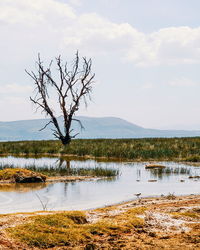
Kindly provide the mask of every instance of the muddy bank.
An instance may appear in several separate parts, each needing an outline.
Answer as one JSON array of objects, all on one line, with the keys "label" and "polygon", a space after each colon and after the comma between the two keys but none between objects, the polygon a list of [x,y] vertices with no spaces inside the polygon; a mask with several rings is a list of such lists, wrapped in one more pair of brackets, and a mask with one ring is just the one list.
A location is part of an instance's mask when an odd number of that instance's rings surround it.
[{"label": "muddy bank", "polygon": [[56,182],[68,182],[79,181],[90,180],[94,180],[106,178],[108,177],[100,177],[84,176],[57,176],[55,177],[47,177],[46,182],[46,183],[51,182],[49,183]]},{"label": "muddy bank", "polygon": [[[49,183],[62,182],[70,182],[77,181],[92,180],[96,180],[106,178],[108,177],[98,177],[82,176],[58,176],[56,177],[47,177],[45,183]],[[17,183],[11,180],[1,180],[0,183],[1,187],[2,186],[6,184],[13,184]],[[29,182],[32,183],[34,182]],[[37,183],[36,181],[35,183]]]},{"label": "muddy bank", "polygon": [[[45,211],[32,213],[20,213],[0,216],[0,249],[45,249],[49,248],[54,249],[171,249],[200,249],[200,195],[191,195],[189,196],[169,196],[158,198],[139,199],[135,201],[128,202],[117,205],[84,212],[49,212]],[[30,233],[34,227],[34,234]],[[41,225],[45,226],[44,232]],[[29,233],[25,230],[29,227]],[[43,238],[40,238],[42,232]]]},{"label": "muddy bank", "polygon": [[85,180],[93,180],[98,179],[101,177],[87,176],[47,176],[43,174],[32,171],[25,169],[21,169],[15,168],[17,169],[8,169],[0,170],[0,185],[18,183],[18,184],[23,183],[43,183],[62,182],[82,181]]},{"label": "muddy bank", "polygon": [[7,183],[40,183],[45,182],[47,177],[45,175],[31,171],[26,169],[16,168],[6,168],[2,170],[0,170],[0,184]]}]

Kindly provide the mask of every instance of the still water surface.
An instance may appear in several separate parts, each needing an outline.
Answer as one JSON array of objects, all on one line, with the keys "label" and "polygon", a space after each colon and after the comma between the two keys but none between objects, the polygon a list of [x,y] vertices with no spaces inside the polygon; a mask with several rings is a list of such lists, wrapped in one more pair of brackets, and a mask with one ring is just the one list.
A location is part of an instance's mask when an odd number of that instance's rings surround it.
[{"label": "still water surface", "polygon": [[40,159],[28,158],[0,157],[0,167],[8,164],[17,167],[23,167],[33,165],[40,167],[46,166],[53,167],[66,167],[65,164],[69,167],[73,168],[80,167],[99,167],[119,169],[120,175],[114,178],[76,182],[45,184],[47,183],[31,184],[18,184],[0,185],[0,213],[24,212],[31,211],[42,210],[42,206],[38,196],[46,205],[48,210],[77,210],[94,208],[129,200],[136,198],[135,193],[141,193],[141,197],[166,195],[173,192],[175,195],[200,194],[200,179],[189,179],[188,176],[200,176],[200,167],[178,163],[170,162],[158,162],[167,167],[162,170],[155,170],[145,169],[146,163],[122,162],[98,162],[94,160],[77,161],[79,160],[64,161],[57,158],[38,158]]}]

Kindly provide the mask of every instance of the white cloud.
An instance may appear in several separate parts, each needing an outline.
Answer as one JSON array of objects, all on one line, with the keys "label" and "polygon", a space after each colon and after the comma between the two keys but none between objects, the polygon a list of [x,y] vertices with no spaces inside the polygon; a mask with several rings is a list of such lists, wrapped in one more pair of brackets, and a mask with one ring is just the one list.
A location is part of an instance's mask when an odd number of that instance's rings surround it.
[{"label": "white cloud", "polygon": [[73,5],[77,6],[81,6],[82,5],[82,1],[84,0],[80,1],[82,0],[70,0],[69,2]]},{"label": "white cloud", "polygon": [[168,85],[175,87],[189,87],[196,86],[200,85],[200,83],[197,82],[187,78],[182,78],[184,77],[176,79],[175,79],[168,82]]},{"label": "white cloud", "polygon": [[[79,15],[76,6],[84,0],[69,0],[67,5],[64,0],[0,0],[0,50],[1,54],[0,69],[0,103],[1,119],[7,120],[32,118],[34,107],[28,99],[32,92],[32,85],[25,85],[32,80],[25,74],[24,69],[35,71],[34,62],[39,51],[43,60],[48,63],[50,59],[60,54],[68,61],[78,48],[81,55],[91,56],[94,61],[94,66],[99,68],[94,70],[97,74],[96,79],[101,81],[94,93],[94,103],[90,103],[88,114],[95,116],[107,115],[126,116],[134,122],[144,123],[145,118],[147,124],[154,120],[154,124],[168,122],[170,116],[172,120],[181,118],[176,114],[181,112],[183,119],[191,114],[192,120],[193,107],[199,106],[198,91],[200,84],[198,80],[197,67],[183,67],[165,68],[155,68],[160,65],[171,65],[200,63],[200,28],[182,27],[171,27],[158,30],[148,34],[140,31],[128,23],[118,23],[110,20],[96,13],[86,13]],[[143,67],[155,66],[154,69],[132,69],[132,65]],[[134,107],[125,114],[123,105]],[[185,95],[190,101],[185,105]],[[189,78],[177,78],[177,76],[185,76]],[[51,105],[56,109],[57,102]],[[192,75],[195,80],[190,80],[190,75]],[[110,92],[114,93],[111,101]],[[40,117],[40,113],[36,113],[37,117]],[[122,66],[123,61],[127,63]],[[127,91],[123,92],[126,86]],[[166,80],[170,77],[171,81]],[[194,114],[193,119],[197,118]]]},{"label": "white cloud", "polygon": [[33,0],[35,1],[29,0],[5,0],[0,2],[0,21],[2,21],[9,24],[14,24],[37,25],[41,25],[41,22],[50,22],[51,25],[53,20],[54,22],[54,16],[57,21],[63,18],[66,19],[72,19],[76,17],[76,16],[73,10],[69,5],[55,1],[56,0]]},{"label": "white cloud", "polygon": [[71,35],[64,38],[66,46],[77,46],[94,54],[104,54],[102,55],[117,53],[121,59],[131,62],[139,66],[166,65],[200,63],[200,28],[181,27],[162,29],[156,32],[149,34],[147,34],[140,32],[127,23],[118,24],[110,22],[109,20],[104,19],[96,14],[86,14],[88,15],[83,15],[77,18],[75,26],[69,28],[66,33]]},{"label": "white cloud", "polygon": [[146,83],[142,85],[141,88],[142,90],[146,90],[153,89],[154,88],[154,84],[150,83]]},{"label": "white cloud", "polygon": [[12,83],[13,84],[8,84],[0,85],[0,94],[7,95],[12,95],[14,94],[19,95],[19,94],[21,95],[29,93],[32,91],[33,91],[33,87],[29,86],[30,85],[24,86],[20,84]]},{"label": "white cloud", "polygon": [[[54,0],[5,0],[0,2],[0,24],[1,32],[0,49],[4,51],[4,47],[9,47],[8,61],[12,56],[13,60],[21,58],[32,58],[33,52],[38,51],[46,55],[56,55],[61,52],[65,54],[78,49],[85,54],[91,56],[101,55],[103,56],[108,55],[109,57],[116,56],[123,61],[127,61],[139,66],[166,65],[200,63],[200,28],[180,27],[170,27],[148,34],[139,31],[127,23],[114,23],[95,13],[89,13],[81,15],[77,15],[74,9],[68,4]],[[77,3],[77,0],[70,0]]]},{"label": "white cloud", "polygon": [[173,27],[169,28],[162,29],[150,35],[152,49],[155,55],[154,60],[155,64],[170,64],[170,65],[182,63],[196,63],[200,62],[200,28],[180,27]]}]

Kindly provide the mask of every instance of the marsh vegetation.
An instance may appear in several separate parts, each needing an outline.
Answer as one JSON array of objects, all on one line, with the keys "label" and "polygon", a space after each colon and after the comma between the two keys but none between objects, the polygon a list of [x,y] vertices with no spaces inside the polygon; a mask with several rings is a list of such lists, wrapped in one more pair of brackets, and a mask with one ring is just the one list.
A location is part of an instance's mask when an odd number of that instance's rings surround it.
[{"label": "marsh vegetation", "polygon": [[47,155],[70,155],[82,157],[103,157],[108,159],[113,158],[121,160],[145,161],[150,160],[163,161],[181,161],[196,162],[200,161],[200,140],[199,136],[194,138],[148,138],[142,139],[78,139],[72,140],[71,144],[64,148],[59,141],[30,141],[8,142],[0,142],[0,154],[3,155],[9,154],[16,155],[24,155],[26,156],[33,155],[37,156],[46,154]]},{"label": "marsh vegetation", "polygon": [[168,176],[168,177],[172,175],[176,175],[178,176],[183,175],[181,176],[187,175],[185,176],[190,176],[192,171],[191,172],[191,168],[183,167],[168,167],[164,168],[150,169],[148,170],[152,173],[150,174],[156,178],[157,178],[161,179],[164,178]]},{"label": "marsh vegetation", "polygon": [[119,170],[110,168],[103,168],[99,167],[87,168],[82,167],[76,168],[68,168],[64,167],[56,168],[52,166],[46,166],[46,165],[39,167],[35,165],[28,165],[26,166],[22,169],[16,169],[14,165],[5,164],[0,166],[0,181],[1,179],[1,172],[2,174],[2,179],[5,174],[5,173],[9,173],[11,176],[15,175],[17,171],[22,173],[33,173],[33,172],[37,173],[41,175],[45,175],[50,177],[55,176],[81,176],[102,177],[111,177],[118,176],[119,174]]}]

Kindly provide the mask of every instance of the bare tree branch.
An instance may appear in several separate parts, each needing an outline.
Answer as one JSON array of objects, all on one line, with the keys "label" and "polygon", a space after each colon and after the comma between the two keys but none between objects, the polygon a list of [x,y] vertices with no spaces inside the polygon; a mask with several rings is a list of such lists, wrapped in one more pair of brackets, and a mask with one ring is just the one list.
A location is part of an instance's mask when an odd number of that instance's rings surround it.
[{"label": "bare tree branch", "polygon": [[39,130],[40,131],[44,130],[51,122],[52,124],[52,121],[49,121],[44,127]]},{"label": "bare tree branch", "polygon": [[[90,99],[90,95],[94,81],[95,74],[93,74],[91,69],[92,65],[92,59],[87,60],[84,56],[81,61],[77,50],[71,69],[68,69],[67,62],[63,63],[60,55],[50,62],[50,64],[46,67],[44,66],[39,53],[36,65],[36,73],[32,71],[26,71],[33,81],[35,85],[35,96],[30,98],[34,105],[47,115],[47,117],[50,117],[50,121],[39,131],[41,131],[47,127],[50,123],[54,124],[55,129],[52,129],[54,136],[58,139],[65,145],[69,143],[71,139],[76,137],[79,134],[71,135],[72,129],[71,130],[72,121],[78,122],[82,130],[84,128],[80,120],[73,117],[79,109],[82,101],[83,101],[87,107],[87,99]],[[50,104],[51,99],[49,93],[51,93],[50,88],[57,94],[57,99],[63,119],[64,130],[63,132],[61,128],[56,115]],[[58,77],[52,69],[52,66],[55,61],[56,67],[57,72],[58,70]]]},{"label": "bare tree branch", "polygon": [[84,130],[84,126],[83,126],[81,121],[78,119],[72,118],[72,121],[74,121],[78,122],[82,130],[83,128]]}]

